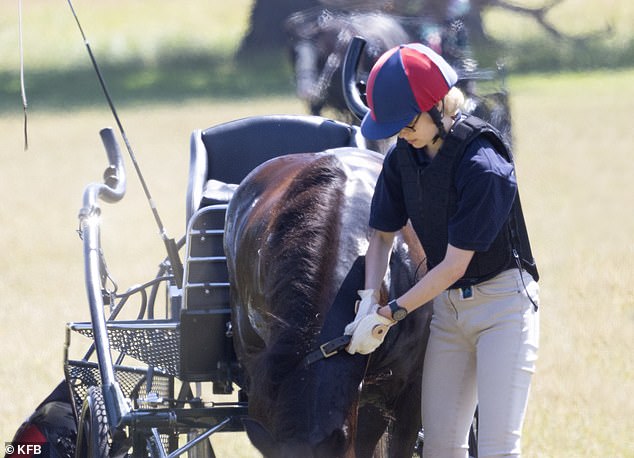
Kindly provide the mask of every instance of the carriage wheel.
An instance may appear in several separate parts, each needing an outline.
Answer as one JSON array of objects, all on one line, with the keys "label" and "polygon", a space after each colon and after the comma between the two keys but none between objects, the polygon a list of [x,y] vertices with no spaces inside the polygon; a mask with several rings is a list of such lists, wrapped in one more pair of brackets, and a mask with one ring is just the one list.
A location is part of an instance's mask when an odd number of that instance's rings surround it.
[{"label": "carriage wheel", "polygon": [[110,450],[110,437],[104,401],[100,387],[93,386],[89,388],[88,394],[84,401],[79,420],[75,458],[97,458],[108,457]]}]

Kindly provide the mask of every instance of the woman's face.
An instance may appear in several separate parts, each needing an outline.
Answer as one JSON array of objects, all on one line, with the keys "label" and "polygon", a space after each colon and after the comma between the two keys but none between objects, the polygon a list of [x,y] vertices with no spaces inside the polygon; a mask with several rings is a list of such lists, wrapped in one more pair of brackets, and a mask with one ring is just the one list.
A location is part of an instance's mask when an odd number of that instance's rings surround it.
[{"label": "woman's face", "polygon": [[437,134],[438,133],[438,129],[431,117],[426,111],[417,115],[408,126],[404,127],[399,133],[398,136],[406,141],[415,148],[421,148],[430,144]]}]

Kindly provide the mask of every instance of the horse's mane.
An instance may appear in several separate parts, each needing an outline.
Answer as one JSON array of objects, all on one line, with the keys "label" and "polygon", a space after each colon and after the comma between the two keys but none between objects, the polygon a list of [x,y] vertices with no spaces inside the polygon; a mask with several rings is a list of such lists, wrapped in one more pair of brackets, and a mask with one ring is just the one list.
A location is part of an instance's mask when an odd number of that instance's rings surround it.
[{"label": "horse's mane", "polygon": [[[271,315],[272,343],[254,361],[253,373],[258,373],[258,389],[263,390],[278,411],[281,407],[276,401],[280,393],[280,383],[286,380],[308,352],[313,349],[323,318],[323,303],[329,296],[333,268],[336,264],[340,229],[340,207],[344,198],[345,174],[341,168],[339,160],[333,155],[325,155],[314,160],[293,179],[272,214],[268,239],[262,248],[261,259],[265,260],[264,288]],[[291,393],[284,393],[285,402],[295,403],[285,397]],[[296,386],[295,393],[300,393]],[[288,415],[289,420],[294,416]]]}]

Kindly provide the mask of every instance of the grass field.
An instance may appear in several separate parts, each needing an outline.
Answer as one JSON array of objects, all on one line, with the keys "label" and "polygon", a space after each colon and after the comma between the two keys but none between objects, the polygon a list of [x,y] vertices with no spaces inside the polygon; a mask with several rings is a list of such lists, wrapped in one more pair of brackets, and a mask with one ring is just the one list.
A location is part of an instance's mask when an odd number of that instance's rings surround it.
[{"label": "grass field", "polygon": [[[634,363],[629,349],[634,341],[634,295],[628,284],[634,276],[633,244],[634,218],[631,208],[634,197],[632,150],[634,136],[623,123],[634,100],[631,83],[632,71],[613,74],[593,74],[527,78],[512,84],[519,159],[519,172],[531,230],[542,275],[542,319],[541,356],[526,430],[527,456],[634,456],[634,398]],[[595,113],[610,113],[608,122],[600,122]]]},{"label": "grass field", "polygon": [[[629,122],[634,104],[634,69],[510,76],[518,172],[525,210],[542,277],[542,329],[540,358],[525,430],[524,452],[526,457],[634,457],[634,360],[631,349],[634,342],[633,243],[634,162],[631,156],[634,134]],[[97,131],[113,122],[93,77],[85,65],[87,58],[65,2],[24,1],[31,36],[25,41],[27,62],[37,83],[29,102],[29,151],[22,151],[22,112],[16,80],[15,5],[0,4],[0,76],[4,99],[0,101],[0,245],[3,261],[0,265],[0,441],[9,441],[16,427],[62,377],[61,363],[65,321],[87,320],[80,241],[76,233],[82,189],[87,182],[99,180],[106,161]],[[304,112],[303,106],[292,96],[292,87],[275,86],[269,95],[224,80],[237,74],[225,60],[219,60],[227,74],[216,75],[213,59],[206,68],[188,72],[187,62],[161,71],[174,81],[187,80],[179,94],[139,79],[140,71],[131,71],[129,79],[119,77],[140,52],[145,68],[158,68],[165,58],[167,42],[177,51],[193,47],[206,56],[230,55],[245,27],[247,0],[222,8],[214,2],[187,2],[188,9],[166,1],[110,1],[97,3],[75,2],[98,56],[105,54],[108,73],[124,125],[170,236],[179,237],[183,234],[189,134],[193,129],[252,114]],[[153,275],[164,254],[150,211],[128,162],[129,184],[127,196],[120,204],[104,206],[104,238],[108,265],[123,289]],[[598,2],[570,0],[591,24],[570,31],[593,30],[612,18],[624,43],[630,38],[634,15],[631,1]],[[242,435],[219,435],[220,456],[257,457]],[[55,41],[43,38],[44,30],[60,32]],[[144,27],[134,27],[130,18],[144,16]],[[205,29],[201,16],[218,19]],[[179,12],[183,20],[159,23]]]}]

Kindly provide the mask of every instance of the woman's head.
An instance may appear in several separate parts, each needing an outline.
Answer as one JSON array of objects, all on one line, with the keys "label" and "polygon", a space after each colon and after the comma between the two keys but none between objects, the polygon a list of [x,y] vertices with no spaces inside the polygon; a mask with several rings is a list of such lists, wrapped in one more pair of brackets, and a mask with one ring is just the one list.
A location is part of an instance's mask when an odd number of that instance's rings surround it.
[{"label": "woman's head", "polygon": [[[429,111],[418,113],[413,120],[398,132],[399,137],[403,138],[414,147],[419,148],[436,143],[436,141],[441,135],[437,121],[433,118]],[[442,120],[441,122],[447,122],[443,126],[443,130],[447,130],[455,117],[459,113],[461,108],[464,103],[464,96],[458,88],[452,87],[442,100],[435,105],[438,113]]]},{"label": "woman's head", "polygon": [[393,48],[381,56],[370,72],[367,87],[367,97],[370,110],[364,118],[361,126],[363,135],[370,139],[386,138],[396,134],[409,124],[420,113],[433,112],[438,102],[442,101],[457,81],[457,74],[442,57],[429,48],[421,44],[413,43]]}]

